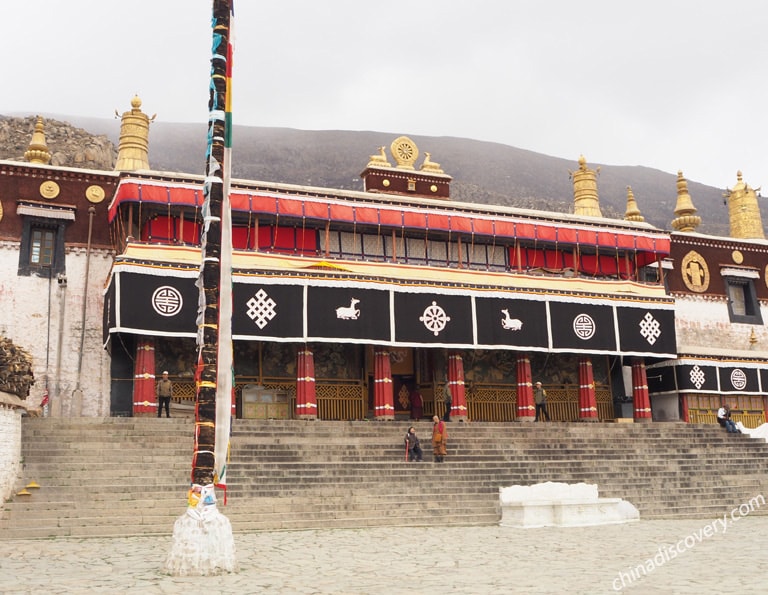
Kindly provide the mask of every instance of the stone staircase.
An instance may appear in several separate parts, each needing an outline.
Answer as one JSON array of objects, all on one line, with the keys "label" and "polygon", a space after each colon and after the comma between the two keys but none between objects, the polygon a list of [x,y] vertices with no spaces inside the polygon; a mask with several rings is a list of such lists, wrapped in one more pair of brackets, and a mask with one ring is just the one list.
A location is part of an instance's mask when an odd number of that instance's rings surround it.
[{"label": "stone staircase", "polygon": [[[542,423],[449,423],[449,455],[445,464],[432,464],[429,443],[431,422],[416,423],[427,463],[405,463],[402,439],[410,422],[333,422],[234,420],[226,507],[220,494],[219,508],[239,531],[395,525],[479,525],[499,522],[498,488],[552,481],[597,483],[601,496],[629,499],[640,511],[641,518],[716,518],[768,490],[768,444],[740,435],[729,435],[716,426],[669,423],[634,424]],[[27,418],[22,421],[24,470],[16,491],[35,480],[41,487],[5,503],[0,514],[0,538],[40,538],[58,536],[103,536],[171,533],[175,519],[184,513],[191,466],[193,422],[190,418],[145,418],[69,419]],[[768,514],[767,505],[751,514]]]}]

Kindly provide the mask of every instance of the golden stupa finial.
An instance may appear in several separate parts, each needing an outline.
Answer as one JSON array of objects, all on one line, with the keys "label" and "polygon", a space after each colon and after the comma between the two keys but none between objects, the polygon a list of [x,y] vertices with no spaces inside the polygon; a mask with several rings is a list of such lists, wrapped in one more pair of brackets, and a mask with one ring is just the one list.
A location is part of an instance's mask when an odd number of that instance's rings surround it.
[{"label": "golden stupa finial", "polygon": [[631,186],[627,186],[627,205],[625,214],[624,219],[629,221],[640,222],[644,222],[644,217],[642,216],[635,199]]},{"label": "golden stupa finial", "polygon": [[683,172],[678,170],[677,181],[677,200],[674,212],[676,217],[672,220],[671,224],[674,229],[680,232],[692,232],[701,224],[701,217],[696,214],[697,210],[694,206],[688,191],[687,181],[683,176]]},{"label": "golden stupa finial", "polygon": [[433,173],[443,174],[444,172],[440,166],[440,164],[431,160],[431,152],[424,152],[425,157],[423,162],[419,169],[424,172]]},{"label": "golden stupa finial", "polygon": [[599,205],[599,200],[597,188],[597,176],[600,170],[599,167],[594,170],[588,168],[585,157],[581,155],[578,161],[579,165],[579,170],[569,172],[573,183],[574,197],[574,213],[577,215],[585,215],[589,216],[602,217]]},{"label": "golden stupa finial", "polygon": [[24,158],[30,163],[49,164],[52,156],[47,146],[44,131],[44,125],[42,116],[37,116],[33,134],[28,149],[24,154]]},{"label": "golden stupa finial", "polygon": [[388,161],[386,155],[386,147],[382,145],[379,149],[379,153],[377,154],[370,155],[369,160],[367,167],[381,167],[388,168],[392,167]]},{"label": "golden stupa finial", "polygon": [[761,188],[753,189],[742,180],[742,171],[737,171],[737,183],[732,190],[726,189],[725,197],[729,207],[730,236],[735,238],[746,239],[765,239],[759,206],[757,200],[757,193]]},{"label": "golden stupa finial", "polygon": [[156,116],[149,117],[141,111],[142,100],[136,94],[131,101],[132,109],[121,114],[115,111],[116,116],[121,118],[121,127],[118,148],[118,155],[114,170],[119,171],[128,171],[145,170],[150,168],[148,160],[148,148],[149,126]]}]

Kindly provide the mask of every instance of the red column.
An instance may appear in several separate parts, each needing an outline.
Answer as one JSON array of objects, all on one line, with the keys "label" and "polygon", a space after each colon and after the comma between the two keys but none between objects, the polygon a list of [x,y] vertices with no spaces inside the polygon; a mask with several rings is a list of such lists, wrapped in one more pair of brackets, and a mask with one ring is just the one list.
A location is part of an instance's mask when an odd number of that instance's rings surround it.
[{"label": "red column", "polygon": [[394,420],[394,402],[389,351],[377,348],[374,354],[374,418],[378,420]]},{"label": "red column", "polygon": [[153,339],[139,339],[137,343],[134,373],[133,398],[133,416],[157,415],[157,403],[155,387],[155,348]]},{"label": "red column", "polygon": [[645,363],[642,359],[635,359],[632,363],[633,402],[634,406],[634,422],[647,422],[652,421],[652,417],[649,396]]},{"label": "red column", "polygon": [[312,350],[305,346],[303,349],[298,349],[297,362],[297,387],[295,415],[297,419],[317,419],[317,414],[316,385],[314,373],[314,359]]},{"label": "red column", "polygon": [[451,354],[448,358],[448,381],[452,397],[451,418],[460,421],[467,421],[468,417],[468,412],[466,402],[466,394],[464,376],[463,360],[460,354]]},{"label": "red column", "polygon": [[531,422],[535,420],[535,408],[532,385],[532,377],[529,356],[520,353],[517,358],[517,406],[516,415],[518,420]]},{"label": "red column", "polygon": [[595,389],[591,359],[582,356],[579,360],[579,421],[598,421]]},{"label": "red column", "polygon": [[682,404],[682,408],[683,420],[686,423],[690,423],[689,411],[688,402],[686,395],[682,394],[679,398],[680,398]]}]

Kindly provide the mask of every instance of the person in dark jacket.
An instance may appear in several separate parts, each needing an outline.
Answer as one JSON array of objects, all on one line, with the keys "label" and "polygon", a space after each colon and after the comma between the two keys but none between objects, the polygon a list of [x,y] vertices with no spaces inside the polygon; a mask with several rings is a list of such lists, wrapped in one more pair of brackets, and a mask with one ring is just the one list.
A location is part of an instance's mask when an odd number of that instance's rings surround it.
[{"label": "person in dark jacket", "polygon": [[535,408],[535,421],[543,421],[545,417],[547,422],[551,420],[547,410],[547,406],[546,402],[547,394],[540,381],[535,382],[534,394]]},{"label": "person in dark jacket", "polygon": [[156,387],[156,394],[158,401],[157,417],[160,418],[163,408],[165,409],[166,417],[170,417],[170,402],[173,395],[173,385],[171,379],[170,381],[168,371],[164,371],[162,375],[162,379],[157,382]]},{"label": "person in dark jacket", "polygon": [[405,440],[408,451],[408,461],[413,462],[423,462],[423,453],[420,445],[420,441],[415,432],[415,428],[411,426],[405,436]]}]

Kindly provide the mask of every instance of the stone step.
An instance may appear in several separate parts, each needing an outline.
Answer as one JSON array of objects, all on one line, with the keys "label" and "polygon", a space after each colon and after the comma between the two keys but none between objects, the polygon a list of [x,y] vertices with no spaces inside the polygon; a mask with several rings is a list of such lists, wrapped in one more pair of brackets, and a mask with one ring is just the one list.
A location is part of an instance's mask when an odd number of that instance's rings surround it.
[{"label": "stone step", "polygon": [[[429,461],[431,422],[318,422],[235,420],[232,433],[228,496],[230,506],[219,506],[232,522],[234,531],[383,525],[492,524],[499,521],[498,487],[556,481],[597,483],[601,496],[626,498],[638,507],[643,518],[716,517],[768,489],[768,477],[763,469],[768,445],[742,436],[729,436],[712,426],[676,424],[520,424],[450,423],[449,456],[445,465],[404,463],[402,438],[409,425],[416,425]],[[149,534],[169,534],[176,518],[183,514],[190,472],[194,420],[186,419],[129,418],[56,420],[37,418],[23,420],[24,471],[19,486],[33,479],[44,486],[27,497],[16,496],[0,511],[0,535],[38,537]]]}]

